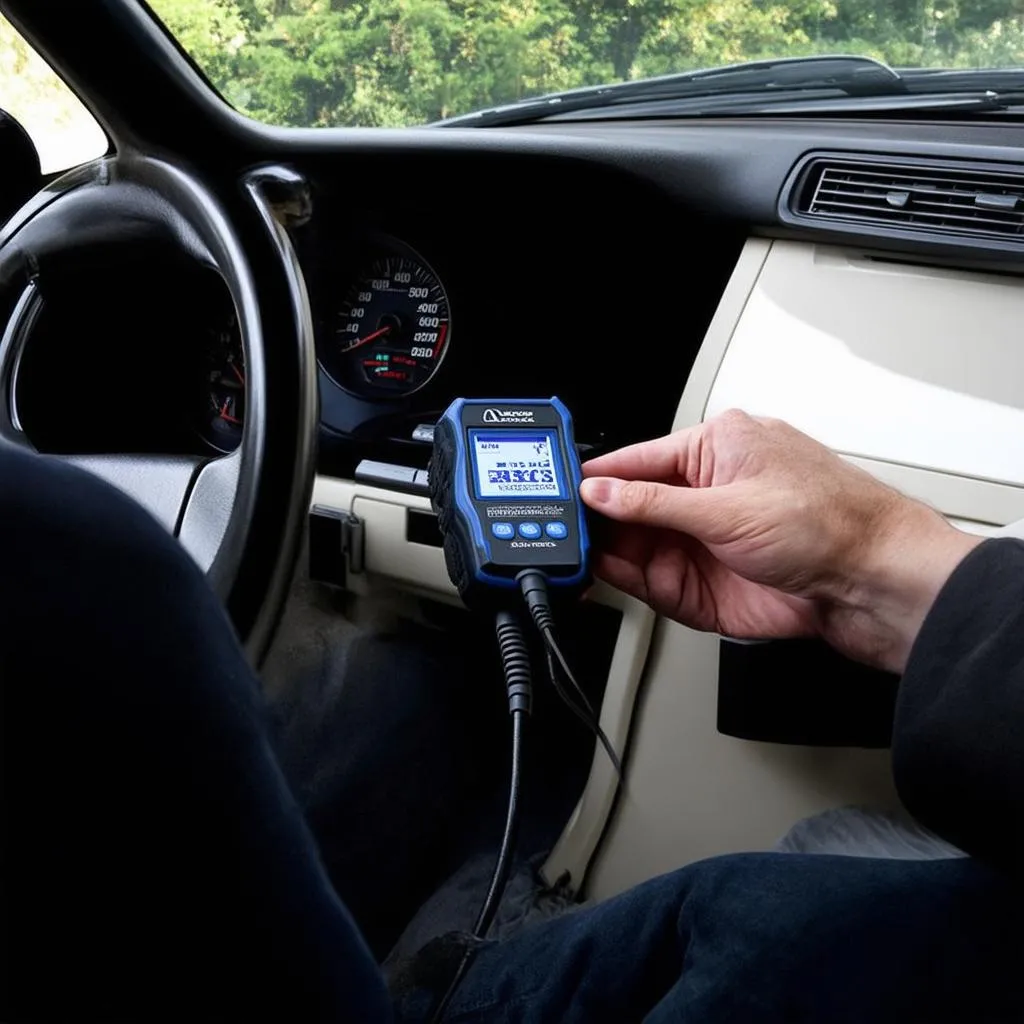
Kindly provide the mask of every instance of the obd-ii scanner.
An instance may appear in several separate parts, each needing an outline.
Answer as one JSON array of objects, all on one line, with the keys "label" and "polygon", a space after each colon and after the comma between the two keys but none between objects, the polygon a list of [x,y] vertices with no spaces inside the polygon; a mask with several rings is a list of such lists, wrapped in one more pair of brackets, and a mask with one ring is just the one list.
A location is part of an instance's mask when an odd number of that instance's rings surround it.
[{"label": "obd-ii scanner", "polygon": [[[523,724],[532,708],[530,652],[522,628],[524,605],[539,635],[552,685],[563,702],[598,738],[621,777],[618,755],[599,724],[597,713],[573,675],[556,639],[552,606],[556,598],[578,598],[589,584],[589,536],[579,491],[582,475],[569,410],[557,399],[456,399],[435,425],[433,454],[429,469],[431,502],[437,515],[448,574],[468,608],[493,615],[512,723],[511,781],[504,834],[491,881],[472,933],[483,940],[498,909],[510,869],[519,809]],[[440,1021],[478,946],[468,945],[447,989],[437,1004],[431,1021]]]},{"label": "obd-ii scanner", "polygon": [[438,516],[448,573],[468,608],[493,608],[509,603],[510,592],[518,589],[517,575],[528,568],[542,572],[551,591],[568,596],[578,596],[589,582],[589,541],[584,510],[578,494],[582,476],[569,411],[558,398],[500,400],[458,399],[448,408],[435,427],[433,457],[429,473],[432,504]]}]

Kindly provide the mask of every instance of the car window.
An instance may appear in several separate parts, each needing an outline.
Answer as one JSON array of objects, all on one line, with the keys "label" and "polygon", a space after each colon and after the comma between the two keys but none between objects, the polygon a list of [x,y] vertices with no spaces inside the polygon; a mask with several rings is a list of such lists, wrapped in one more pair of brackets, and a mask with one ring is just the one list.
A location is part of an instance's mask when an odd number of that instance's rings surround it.
[{"label": "car window", "polygon": [[1004,67],[1024,64],[1024,20],[1017,0],[633,0],[191,0],[150,0],[150,5],[225,98],[243,112],[271,123],[304,126],[392,126],[421,124],[549,92],[746,61],[829,54],[854,54],[878,59],[896,67]]},{"label": "car window", "polygon": [[7,20],[0,14],[0,106],[21,123],[35,144],[44,173],[62,171],[102,155],[108,148],[108,141],[101,127],[77,97]]}]

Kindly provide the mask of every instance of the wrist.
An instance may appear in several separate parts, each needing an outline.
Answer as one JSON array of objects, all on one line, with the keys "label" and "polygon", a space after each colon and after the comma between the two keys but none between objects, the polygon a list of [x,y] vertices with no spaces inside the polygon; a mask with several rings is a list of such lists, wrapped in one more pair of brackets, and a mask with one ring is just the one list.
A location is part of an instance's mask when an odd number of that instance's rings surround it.
[{"label": "wrist", "polygon": [[854,658],[899,674],[904,670],[914,642],[941,589],[964,557],[984,539],[951,527],[940,514],[916,502],[901,499],[857,548],[855,564],[851,564],[845,581],[828,601],[822,618],[824,638]]}]

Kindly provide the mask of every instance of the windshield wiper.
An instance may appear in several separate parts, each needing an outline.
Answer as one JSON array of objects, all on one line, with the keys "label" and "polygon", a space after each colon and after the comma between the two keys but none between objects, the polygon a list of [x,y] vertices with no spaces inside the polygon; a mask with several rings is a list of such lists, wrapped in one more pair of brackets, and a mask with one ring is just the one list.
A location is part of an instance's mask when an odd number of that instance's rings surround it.
[{"label": "windshield wiper", "polygon": [[778,116],[845,115],[855,116],[942,115],[1007,111],[1007,105],[992,92],[899,94],[892,96],[846,96],[823,90],[795,90],[758,96],[736,95],[714,95],[706,97],[634,101],[609,107],[593,107],[573,112],[549,114],[543,119],[547,122],[621,119],[630,120],[678,118],[745,116],[767,114]]},{"label": "windshield wiper", "polygon": [[965,86],[960,82],[933,82],[943,95],[928,95],[929,89],[911,86],[904,74],[872,58],[842,55],[758,61],[554,93],[435,122],[436,126],[509,126],[565,117],[583,111],[606,112],[615,107],[615,116],[654,116],[673,113],[755,112],[768,109],[790,112],[831,109],[918,110],[926,108],[985,110],[1004,109],[995,91],[979,80],[972,81],[969,94],[957,93]]},{"label": "windshield wiper", "polygon": [[936,67],[932,68],[899,68],[898,72],[911,93],[922,95],[933,93],[954,93],[985,90],[1007,104],[1024,103],[1024,68],[993,68],[961,69]]},{"label": "windshield wiper", "polygon": [[464,125],[492,126],[524,123],[571,111],[605,107],[639,101],[668,100],[732,94],[753,96],[777,91],[790,93],[810,89],[829,89],[838,95],[887,96],[907,92],[900,74],[881,62],[867,57],[838,55],[819,57],[801,57],[749,62],[637,80],[556,92],[435,122],[443,126]]}]

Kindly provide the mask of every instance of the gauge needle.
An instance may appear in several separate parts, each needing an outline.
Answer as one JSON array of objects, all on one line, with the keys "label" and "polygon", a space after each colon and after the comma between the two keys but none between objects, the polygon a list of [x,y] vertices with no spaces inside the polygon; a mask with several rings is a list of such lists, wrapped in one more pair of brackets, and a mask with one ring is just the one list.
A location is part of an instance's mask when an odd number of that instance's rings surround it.
[{"label": "gauge needle", "polygon": [[370,342],[388,333],[391,329],[391,325],[387,325],[354,342],[342,351],[349,352]]},{"label": "gauge needle", "polygon": [[229,406],[229,402],[225,401],[219,412],[219,417],[229,422],[235,424],[240,424],[241,421],[227,412]]}]

